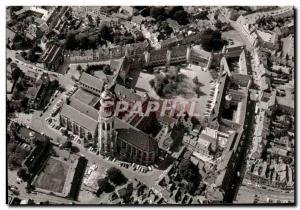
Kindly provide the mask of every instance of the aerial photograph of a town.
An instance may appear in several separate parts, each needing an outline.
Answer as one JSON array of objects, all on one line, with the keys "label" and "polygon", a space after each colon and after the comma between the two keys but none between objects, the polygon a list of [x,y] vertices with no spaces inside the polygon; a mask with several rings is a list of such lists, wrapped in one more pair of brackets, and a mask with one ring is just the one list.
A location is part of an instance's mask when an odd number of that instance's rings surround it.
[{"label": "aerial photograph of a town", "polygon": [[55,6],[7,6],[6,15],[6,120],[6,152],[6,202],[9,206],[58,205],[116,205],[120,206],[199,205],[221,206],[230,205],[295,205],[295,170],[295,71],[294,39],[295,8],[291,6]]}]

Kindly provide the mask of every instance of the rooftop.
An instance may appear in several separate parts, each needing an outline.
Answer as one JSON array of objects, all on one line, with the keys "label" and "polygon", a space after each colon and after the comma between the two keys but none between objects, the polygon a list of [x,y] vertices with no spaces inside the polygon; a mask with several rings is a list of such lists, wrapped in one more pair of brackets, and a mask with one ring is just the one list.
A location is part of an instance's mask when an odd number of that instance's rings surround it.
[{"label": "rooftop", "polygon": [[52,46],[48,48],[42,56],[42,59],[44,63],[52,63],[59,55],[60,57],[63,50],[62,47],[56,45],[52,45]]},{"label": "rooftop", "polygon": [[72,98],[75,98],[88,105],[93,106],[99,101],[99,97],[96,96],[86,91],[85,91],[81,88],[79,88],[72,96]]},{"label": "rooftop", "polygon": [[93,118],[83,113],[69,105],[65,104],[62,107],[61,111],[61,115],[64,116],[77,123],[81,126],[89,130],[90,131],[95,131],[97,127],[98,122],[95,119],[95,117]]},{"label": "rooftop", "polygon": [[70,106],[84,114],[94,119],[94,120],[98,120],[98,110],[97,110],[91,106],[90,106],[87,104],[86,104],[78,99],[74,97],[73,96],[70,100]]},{"label": "rooftop", "polygon": [[148,152],[155,151],[157,147],[157,142],[149,135],[141,131],[130,128],[128,129],[119,129],[118,132],[118,138],[122,139],[122,140],[127,142],[132,145],[139,148],[144,151],[150,151]]},{"label": "rooftop", "polygon": [[116,84],[114,88],[114,92],[118,98],[125,97],[125,100],[131,102],[137,101],[141,100],[141,96],[140,96],[133,91],[134,90],[129,89],[124,86],[117,84]]},{"label": "rooftop", "polygon": [[100,79],[84,72],[83,72],[80,78],[80,81],[79,82],[86,85],[96,89],[97,90],[102,91],[104,84],[103,80]]}]

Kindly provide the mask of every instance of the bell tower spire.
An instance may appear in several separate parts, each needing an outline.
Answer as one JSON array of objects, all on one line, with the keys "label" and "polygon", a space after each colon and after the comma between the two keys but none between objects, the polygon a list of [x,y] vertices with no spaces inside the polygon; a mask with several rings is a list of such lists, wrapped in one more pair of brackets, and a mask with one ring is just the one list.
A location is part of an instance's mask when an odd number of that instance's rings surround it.
[{"label": "bell tower spire", "polygon": [[102,93],[100,97],[100,105],[98,121],[98,127],[99,131],[98,134],[98,146],[101,154],[113,154],[116,147],[115,137],[116,137],[114,128],[114,124],[115,98],[113,94],[112,94],[108,88],[108,86],[105,86],[105,90]]}]

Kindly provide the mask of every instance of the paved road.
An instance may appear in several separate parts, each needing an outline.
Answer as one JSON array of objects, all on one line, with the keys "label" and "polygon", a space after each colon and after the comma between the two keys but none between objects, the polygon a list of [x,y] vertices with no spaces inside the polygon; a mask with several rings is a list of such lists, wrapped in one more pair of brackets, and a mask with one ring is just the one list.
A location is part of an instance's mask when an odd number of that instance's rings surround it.
[{"label": "paved road", "polygon": [[251,197],[253,201],[254,200],[256,195],[258,196],[260,201],[263,202],[268,202],[268,199],[277,200],[283,200],[290,201],[294,201],[294,194],[287,193],[283,192],[276,191],[272,191],[265,189],[249,186],[241,186],[236,200],[239,202],[244,202],[251,201],[251,199],[245,199],[245,197]]},{"label": "paved road", "polygon": [[248,185],[245,185],[241,186],[241,189],[245,189],[249,191],[253,191],[267,195],[274,196],[280,198],[280,197],[285,198],[292,198],[294,197],[294,193],[292,192],[288,192],[288,193],[284,190],[274,189],[268,188],[264,189],[260,187],[260,188],[255,187],[257,186]]},{"label": "paved road", "polygon": [[62,143],[67,140],[67,137],[63,136],[62,135],[59,131],[55,129],[50,127],[50,126],[45,120],[46,118],[50,116],[52,109],[57,102],[61,99],[64,98],[64,93],[59,93],[54,99],[54,101],[52,101],[50,106],[48,108],[43,114],[42,116],[39,115],[43,112],[41,111],[34,111],[31,122],[30,127],[31,128],[36,131],[44,134],[50,137],[55,141],[57,140],[61,143]]},{"label": "paved road", "polygon": [[31,71],[42,72],[46,72],[53,75],[58,75],[58,73],[50,71],[47,70],[41,67],[31,63],[23,59],[21,59],[21,57],[18,53],[21,51],[9,50],[11,49],[6,49],[7,54],[7,58],[10,57],[14,63],[18,64],[18,65],[24,72]]},{"label": "paved road", "polygon": [[73,144],[76,145],[80,148],[80,153],[85,156],[88,160],[90,165],[91,164],[95,163],[95,164],[105,168],[115,167],[120,169],[124,174],[127,178],[132,179],[132,180],[136,178],[138,180],[142,182],[149,187],[155,187],[155,184],[159,177],[163,172],[162,170],[153,169],[155,170],[147,173],[143,173],[135,171],[133,171],[131,167],[127,169],[118,165],[118,162],[107,161],[100,156],[95,154],[95,153],[88,151],[87,148],[83,148],[83,147],[75,143]]}]

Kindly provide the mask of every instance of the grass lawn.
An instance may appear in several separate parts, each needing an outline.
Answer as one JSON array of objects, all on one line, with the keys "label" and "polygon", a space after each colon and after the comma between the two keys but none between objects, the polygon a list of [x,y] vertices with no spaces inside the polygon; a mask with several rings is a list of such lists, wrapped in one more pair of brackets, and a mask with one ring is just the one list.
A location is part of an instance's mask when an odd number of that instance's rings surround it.
[{"label": "grass lawn", "polygon": [[63,191],[64,185],[67,175],[69,168],[68,164],[65,163],[61,161],[57,160],[53,158],[50,158],[46,164],[46,165],[43,170],[39,175],[35,183],[36,188],[41,188],[47,190],[60,193]]}]

